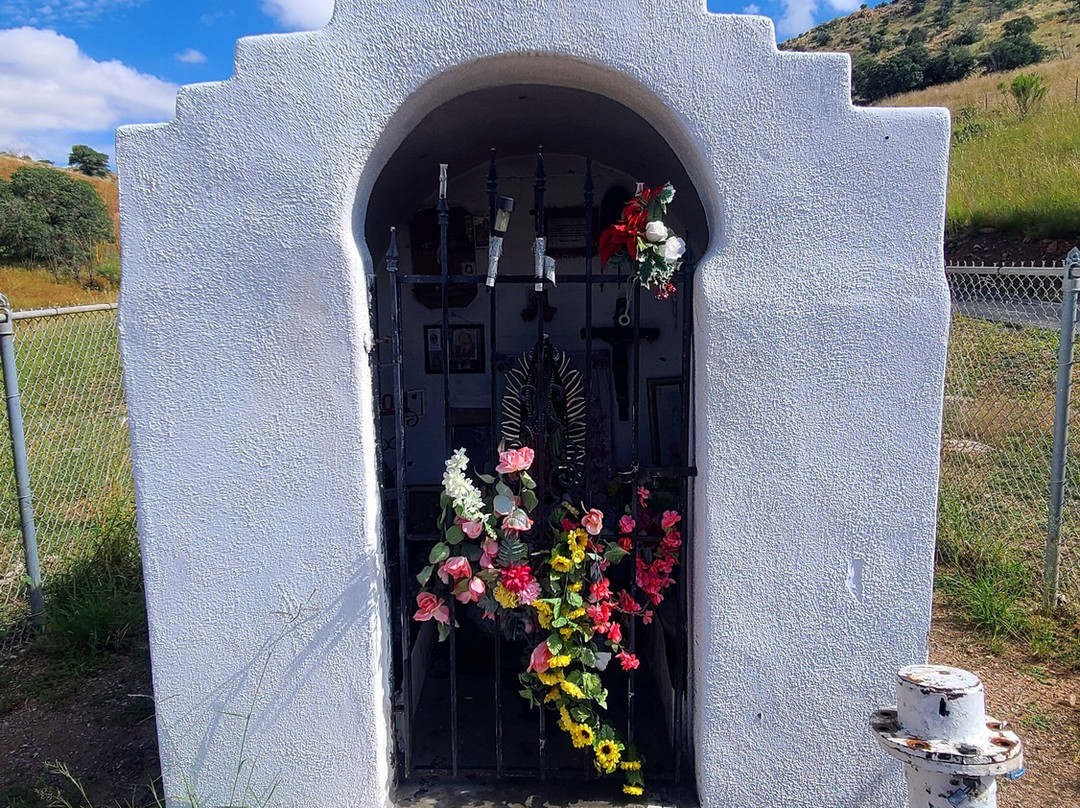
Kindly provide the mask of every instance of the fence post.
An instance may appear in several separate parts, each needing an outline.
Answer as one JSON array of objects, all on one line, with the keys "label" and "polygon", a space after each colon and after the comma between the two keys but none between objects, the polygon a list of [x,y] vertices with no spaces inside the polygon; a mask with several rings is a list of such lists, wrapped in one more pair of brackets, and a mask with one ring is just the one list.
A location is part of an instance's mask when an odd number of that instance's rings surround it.
[{"label": "fence post", "polygon": [[11,439],[21,527],[24,547],[26,572],[29,580],[29,599],[31,620],[37,624],[42,624],[44,616],[44,608],[35,524],[34,520],[23,424],[13,343],[14,335],[13,319],[8,299],[0,293],[0,355]]},{"label": "fence post", "polygon": [[1080,278],[1080,250],[1075,247],[1069,253],[1064,264],[1062,280],[1063,297],[1061,314],[1050,486],[1048,528],[1045,553],[1043,607],[1048,610],[1057,608],[1060,580],[1060,536],[1062,523],[1071,386],[1078,278]]}]

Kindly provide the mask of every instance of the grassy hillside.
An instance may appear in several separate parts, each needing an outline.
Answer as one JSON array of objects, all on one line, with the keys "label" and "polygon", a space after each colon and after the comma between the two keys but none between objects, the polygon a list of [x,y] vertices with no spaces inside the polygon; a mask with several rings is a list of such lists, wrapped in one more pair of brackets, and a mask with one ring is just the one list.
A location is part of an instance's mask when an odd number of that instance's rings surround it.
[{"label": "grassy hillside", "polygon": [[[950,165],[948,220],[950,232],[990,228],[1031,237],[1059,237],[1072,240],[1080,236],[1080,106],[1076,99],[1076,83],[1080,75],[1080,55],[1064,60],[1060,59],[1007,73],[972,77],[966,80],[893,97],[882,104],[892,106],[946,106],[953,112],[954,137]],[[997,84],[1010,81],[1017,72],[1041,75],[1049,89],[1041,107],[1023,119],[1010,109]]]},{"label": "grassy hillside", "polygon": [[[1060,258],[1061,243],[1080,239],[1080,3],[1075,0],[921,0],[893,0],[824,24],[782,44],[786,49],[849,52],[855,62],[880,61],[904,52],[913,40],[934,55],[961,46],[979,60],[992,43],[1002,38],[1004,25],[1027,14],[1037,25],[1030,37],[1048,50],[1046,61],[1005,72],[986,72],[981,65],[967,78],[885,98],[876,104],[887,106],[945,106],[953,112],[953,136],[946,232],[955,244],[965,241],[995,242],[992,247],[976,243],[977,251],[957,257],[991,260]],[[1020,74],[1038,74],[1048,91],[1034,111],[1022,117],[999,87]]]},{"label": "grassy hillside", "polygon": [[926,47],[933,51],[954,44],[967,43],[977,51],[987,43],[999,38],[1007,21],[1029,15],[1039,27],[1031,36],[1038,43],[1046,47],[1058,58],[1069,58],[1075,54],[1080,43],[1080,6],[1072,0],[916,0],[891,0],[861,9],[849,15],[822,24],[781,44],[782,48],[790,50],[848,52],[855,58],[863,55],[886,56],[905,47],[913,30],[918,29],[924,34]]},{"label": "grassy hillside", "polygon": [[[119,252],[115,243],[99,243],[94,248],[95,277],[93,287],[89,288],[69,278],[55,279],[50,273],[39,267],[7,266],[0,263],[0,293],[7,295],[14,309],[24,309],[116,301],[120,266]],[[106,206],[117,238],[119,233],[118,190],[115,174],[104,178],[88,177],[72,169],[54,168],[91,184]],[[5,153],[0,153],[0,179],[8,179],[18,169],[25,166],[40,166],[44,164]]]}]

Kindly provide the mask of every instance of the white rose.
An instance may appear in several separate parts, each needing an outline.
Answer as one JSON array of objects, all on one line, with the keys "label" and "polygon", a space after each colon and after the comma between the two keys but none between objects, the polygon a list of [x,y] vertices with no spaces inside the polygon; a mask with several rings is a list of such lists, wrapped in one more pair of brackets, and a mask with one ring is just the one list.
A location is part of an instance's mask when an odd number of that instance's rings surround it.
[{"label": "white rose", "polygon": [[680,238],[673,236],[663,244],[662,249],[663,257],[669,262],[673,262],[681,259],[685,252],[685,242]]},{"label": "white rose", "polygon": [[648,223],[645,229],[646,240],[653,243],[664,241],[668,236],[668,230],[662,221],[653,221]]}]

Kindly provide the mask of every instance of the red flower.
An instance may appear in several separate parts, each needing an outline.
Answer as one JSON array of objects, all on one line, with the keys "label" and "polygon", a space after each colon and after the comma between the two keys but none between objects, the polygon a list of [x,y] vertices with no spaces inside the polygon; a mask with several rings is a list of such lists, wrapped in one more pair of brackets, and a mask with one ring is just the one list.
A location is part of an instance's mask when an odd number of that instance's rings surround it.
[{"label": "red flower", "polygon": [[618,595],[617,608],[622,612],[628,614],[635,614],[639,612],[641,608],[637,602],[623,589]]},{"label": "red flower", "polygon": [[648,499],[650,498],[651,494],[649,490],[643,487],[639,486],[637,491],[640,507],[645,508]]},{"label": "red flower", "polygon": [[530,567],[526,564],[510,565],[501,571],[501,582],[504,587],[511,592],[518,593],[527,588],[533,582],[533,576]]},{"label": "red flower", "polygon": [[610,642],[617,644],[621,642],[622,636],[622,632],[620,623],[613,620],[608,628],[608,638]]},{"label": "red flower", "polygon": [[636,526],[635,520],[629,515],[624,515],[620,518],[619,525],[619,531],[623,534],[631,534],[634,530]]},{"label": "red flower", "polygon": [[634,670],[638,668],[640,663],[637,657],[633,654],[623,651],[616,654],[616,658],[619,659],[621,665],[624,671]]},{"label": "red flower", "polygon": [[[586,613],[589,618],[594,624],[594,629],[602,633],[606,630],[606,624],[611,620],[612,608],[609,603],[602,602],[590,606],[586,608]],[[600,631],[602,626],[604,631]]]},{"label": "red flower", "polygon": [[628,553],[632,551],[633,544],[632,539],[628,536],[623,536],[618,539],[618,546],[626,552]]},{"label": "red flower", "polygon": [[653,616],[653,610],[645,610],[645,611],[642,617],[642,621],[644,625],[648,625],[652,622]]},{"label": "red flower", "polygon": [[600,582],[591,584],[590,590],[591,600],[594,602],[607,600],[611,597],[610,582],[608,578],[602,578]]}]

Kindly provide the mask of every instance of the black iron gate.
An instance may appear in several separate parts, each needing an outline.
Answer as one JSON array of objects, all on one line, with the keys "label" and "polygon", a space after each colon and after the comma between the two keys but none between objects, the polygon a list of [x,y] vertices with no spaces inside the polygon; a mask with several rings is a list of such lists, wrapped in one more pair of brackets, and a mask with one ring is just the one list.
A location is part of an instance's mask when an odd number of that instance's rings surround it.
[{"label": "black iron gate", "polygon": [[[648,649],[631,620],[628,646],[643,659],[642,669],[612,674],[610,713],[645,754],[647,775],[677,782],[685,775],[689,716],[687,693],[687,568],[693,531],[689,525],[690,423],[692,315],[689,254],[673,279],[679,288],[671,316],[680,332],[678,356],[666,357],[668,401],[681,409],[680,425],[662,424],[670,452],[660,452],[656,407],[650,407],[650,458],[642,453],[642,346],[657,330],[641,326],[642,287],[598,270],[594,248],[598,232],[592,162],[584,160],[584,274],[559,274],[556,287],[543,274],[502,272],[488,295],[485,357],[492,426],[490,457],[496,457],[499,442],[536,448],[537,513],[532,533],[542,534],[551,508],[564,498],[590,506],[601,496],[609,507],[629,507],[636,518],[642,505],[639,486],[654,491],[684,516],[682,563],[676,570],[674,588],[650,628]],[[391,389],[380,389],[379,401],[393,401],[393,430],[382,429],[386,550],[394,617],[394,697],[396,765],[399,782],[416,775],[515,777],[589,776],[590,766],[566,744],[550,739],[546,709],[534,710],[517,693],[516,680],[525,646],[474,620],[451,597],[449,642],[433,643],[431,626],[411,620],[419,573],[439,536],[429,512],[439,505],[420,496],[409,472],[410,457],[437,452],[448,458],[453,449],[454,398],[451,380],[451,298],[460,290],[483,289],[484,273],[451,275],[448,245],[449,211],[444,168],[437,210],[439,275],[400,272],[396,233],[392,231],[388,252],[389,334]],[[416,325],[403,316],[404,291],[423,284],[430,299],[437,283],[440,322],[437,326],[441,357],[443,444],[410,446],[406,389],[422,368],[405,356],[406,330]],[[619,418],[629,425],[629,445],[616,454],[593,429],[597,373],[612,374]],[[573,295],[583,302],[584,316],[579,335],[585,358],[577,368],[569,349],[553,342],[547,324],[556,309],[551,304]],[[535,340],[523,353],[500,354],[500,320],[511,312],[507,299],[532,289],[522,320],[535,319]],[[626,289],[610,325],[594,326],[594,295],[599,283]],[[537,239],[545,236],[546,167],[540,151],[535,172],[533,217]],[[499,183],[493,149],[487,183],[489,223],[496,222]],[[628,588],[633,596],[638,555],[650,552],[649,538],[633,541]],[[611,352],[608,365],[594,361],[598,342]],[[611,456],[608,466],[596,458]]]}]

